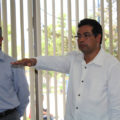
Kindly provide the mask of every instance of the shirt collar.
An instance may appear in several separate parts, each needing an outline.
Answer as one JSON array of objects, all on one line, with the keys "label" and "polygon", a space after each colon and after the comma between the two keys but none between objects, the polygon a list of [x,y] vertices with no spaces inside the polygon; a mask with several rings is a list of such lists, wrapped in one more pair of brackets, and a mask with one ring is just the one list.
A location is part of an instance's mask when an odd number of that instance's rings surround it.
[{"label": "shirt collar", "polygon": [[104,61],[104,56],[103,58],[104,54],[104,49],[102,47],[97,55],[90,63],[94,63],[94,64],[102,66]]},{"label": "shirt collar", "polygon": [[[102,56],[104,56],[104,52],[105,52],[103,48],[101,48],[96,57],[90,62],[87,64],[94,64],[102,66],[104,61],[104,57]],[[83,57],[82,64],[85,64],[84,58],[84,54]]]}]

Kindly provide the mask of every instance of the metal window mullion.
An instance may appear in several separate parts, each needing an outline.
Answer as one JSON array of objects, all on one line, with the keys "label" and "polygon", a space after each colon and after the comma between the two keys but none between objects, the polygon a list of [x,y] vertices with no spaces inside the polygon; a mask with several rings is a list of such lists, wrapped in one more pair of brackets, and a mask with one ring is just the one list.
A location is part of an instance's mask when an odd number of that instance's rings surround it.
[{"label": "metal window mullion", "polygon": [[71,15],[72,17],[71,12],[71,0],[68,0],[68,4],[67,2],[68,6],[68,51],[72,51],[72,22]]},{"label": "metal window mullion", "polygon": [[4,44],[4,51],[7,55],[8,53],[8,37],[7,24],[7,1],[6,0],[2,0],[2,8],[3,22],[3,30],[2,28],[3,32]]},{"label": "metal window mullion", "polygon": [[[33,7],[32,9],[32,0],[28,0],[28,33],[29,47],[29,57],[33,57],[34,56],[33,52],[34,54],[33,47],[33,31],[32,33],[33,28],[32,11]],[[34,93],[35,88],[34,75],[35,77],[33,68],[30,68],[30,72],[29,70],[30,76],[30,89],[31,97],[30,95],[31,107],[31,120],[36,120],[35,109],[36,111],[35,100],[35,91]]]},{"label": "metal window mullion", "polygon": [[[40,4],[40,0],[36,0],[36,28],[33,29],[36,29],[36,33],[37,47],[37,56],[40,56],[41,54],[41,19]],[[42,71],[38,71],[38,98],[39,102],[38,100],[39,104],[39,119],[42,120],[43,120],[43,91],[42,87],[43,83],[42,75]]]},{"label": "metal window mullion", "polygon": [[65,114],[65,110],[66,100],[66,92],[65,81],[66,83],[65,78],[65,74],[62,74],[63,87],[63,118]]},{"label": "metal window mullion", "polygon": [[1,25],[2,14],[1,16],[2,11],[1,13],[2,7],[1,9],[2,5],[2,1],[0,0],[0,27]]},{"label": "metal window mullion", "polygon": [[55,21],[55,0],[52,0],[52,20],[53,34],[53,47],[54,57],[56,54],[56,31],[55,24],[56,26]]},{"label": "metal window mullion", "polygon": [[43,87],[42,89],[43,85],[43,80],[42,71],[38,71],[38,84],[39,98],[39,119],[42,120],[43,120]]},{"label": "metal window mullion", "polygon": [[62,49],[62,55],[64,55],[64,18],[63,13],[64,15],[63,10],[63,0],[61,0],[60,4],[61,4],[60,10],[61,8],[60,12],[61,10],[61,34],[62,46],[61,45]]},{"label": "metal window mullion", "polygon": [[41,45],[42,47],[41,40],[41,13],[40,4],[41,6],[40,1],[42,0],[37,0],[36,3],[36,20],[37,28],[36,26],[37,38],[37,53],[39,57],[42,53],[42,49]]},{"label": "metal window mullion", "polygon": [[[48,1],[44,0],[44,16],[45,30],[45,54],[47,57],[48,53],[48,38],[47,25],[47,2]],[[46,80],[47,84],[46,82],[47,86],[47,119],[50,120],[50,105],[49,100],[50,102],[49,95],[49,80],[48,71],[46,71]]]},{"label": "metal window mullion", "polygon": [[[40,16],[40,1],[38,0],[34,0],[33,3],[33,20],[34,18],[33,22],[34,34],[34,55],[37,56],[38,55],[37,51],[38,53],[38,47],[37,49],[38,45],[38,42],[37,44],[38,39],[37,41],[38,37],[39,37],[40,40],[40,36],[38,35],[39,33],[37,32],[39,32],[37,28],[38,28],[38,25],[40,28],[40,23],[39,19],[41,18],[37,18]],[[41,75],[38,75],[38,71],[36,69],[35,71],[35,86],[36,100],[36,118],[37,120],[42,119],[42,92],[40,96],[39,87],[40,85],[38,80],[39,78],[37,77]],[[39,112],[39,108],[41,108],[41,113]],[[39,102],[41,102],[41,107],[38,106],[40,106]]]},{"label": "metal window mullion", "polygon": [[101,7],[101,23],[103,30],[103,35],[102,44],[103,48],[105,48],[105,44],[104,31],[104,0],[101,0],[101,5],[100,3]]},{"label": "metal window mullion", "polygon": [[96,9],[95,0],[93,0],[93,16],[94,20],[96,16]]},{"label": "metal window mullion", "polygon": [[84,0],[84,17],[87,18],[87,13],[88,15],[87,10],[87,0]]},{"label": "metal window mullion", "polygon": [[47,5],[46,0],[44,0],[44,21],[45,25],[44,23],[45,29],[45,55],[48,55],[48,40],[47,33],[48,35],[47,28]]},{"label": "metal window mullion", "polygon": [[[23,8],[23,0],[20,0],[20,20],[21,34],[21,57],[24,58],[25,57],[25,53],[24,40],[24,21]],[[23,120],[26,120],[26,110],[24,113]]]},{"label": "metal window mullion", "polygon": [[57,83],[58,85],[57,80],[57,72],[54,72],[54,90],[55,102],[55,119],[58,120],[58,105],[57,92]]},{"label": "metal window mullion", "polygon": [[16,12],[15,8],[16,8],[15,4],[15,0],[10,0],[11,16],[11,39],[12,45],[11,43],[12,47],[11,46],[12,50],[12,56],[15,58],[17,58],[17,49],[16,44],[17,46],[16,41]]},{"label": "metal window mullion", "polygon": [[117,54],[119,61],[120,59],[120,0],[117,0],[117,28],[118,40],[118,56]]},{"label": "metal window mullion", "polygon": [[[76,0],[75,3],[75,9],[76,21],[76,34],[78,30],[79,15],[79,0]],[[77,44],[78,44],[76,39],[76,50],[77,48],[78,50],[78,45]]]},{"label": "metal window mullion", "polygon": [[[76,21],[76,28],[78,27],[79,17],[79,0],[75,0],[75,9]],[[77,33],[77,29],[76,30]]]},{"label": "metal window mullion", "polygon": [[[64,20],[63,13],[64,15],[63,10],[63,0],[61,0],[60,5],[61,5],[60,9],[61,13],[61,34],[62,46],[61,45],[62,49],[62,55],[64,55]],[[63,116],[65,113],[65,76],[64,78],[65,74],[62,74],[63,82]]]},{"label": "metal window mullion", "polygon": [[109,0],[109,36],[110,46],[109,50],[112,55],[113,53],[113,40],[112,27],[112,0]]},{"label": "metal window mullion", "polygon": [[32,8],[33,10],[32,4],[32,0],[28,0],[28,30],[29,44],[29,57],[34,57],[34,52],[32,48],[33,48],[33,17],[32,12],[33,14]]},{"label": "metal window mullion", "polygon": [[43,87],[42,89],[43,85],[43,80],[42,71],[38,71],[38,84],[39,98],[39,119],[42,120],[43,120]]},{"label": "metal window mullion", "polygon": [[23,59],[25,56],[25,49],[24,36],[24,21],[23,8],[23,0],[20,0],[20,19],[21,33],[21,55]]},{"label": "metal window mullion", "polygon": [[[56,56],[56,27],[54,26],[56,26],[55,22],[56,24],[55,17],[55,0],[52,0],[52,21],[53,27],[52,25],[53,29],[53,48],[54,56]],[[57,72],[54,72],[54,89],[55,103],[55,119],[58,120],[58,106],[57,93]]]}]

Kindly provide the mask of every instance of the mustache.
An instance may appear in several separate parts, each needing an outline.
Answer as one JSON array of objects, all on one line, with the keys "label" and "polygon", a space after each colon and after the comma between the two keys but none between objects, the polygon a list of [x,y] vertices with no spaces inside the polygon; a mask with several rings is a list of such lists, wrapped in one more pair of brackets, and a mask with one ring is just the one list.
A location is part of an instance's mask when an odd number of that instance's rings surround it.
[{"label": "mustache", "polygon": [[83,43],[79,43],[79,46],[89,46],[87,44]]}]

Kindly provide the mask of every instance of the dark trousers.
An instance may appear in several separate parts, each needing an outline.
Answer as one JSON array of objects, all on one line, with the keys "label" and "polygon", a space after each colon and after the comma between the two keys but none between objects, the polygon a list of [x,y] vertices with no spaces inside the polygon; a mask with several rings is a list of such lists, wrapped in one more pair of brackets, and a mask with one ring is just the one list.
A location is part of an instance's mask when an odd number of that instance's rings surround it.
[{"label": "dark trousers", "polygon": [[20,120],[19,114],[17,110],[16,110],[11,113],[5,116],[1,117],[0,116],[0,120]]}]

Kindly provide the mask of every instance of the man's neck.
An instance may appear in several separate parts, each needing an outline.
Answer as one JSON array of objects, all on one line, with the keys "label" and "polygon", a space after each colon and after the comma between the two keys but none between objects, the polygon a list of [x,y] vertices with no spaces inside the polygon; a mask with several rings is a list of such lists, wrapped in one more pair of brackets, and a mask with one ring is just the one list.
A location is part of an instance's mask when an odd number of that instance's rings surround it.
[{"label": "man's neck", "polygon": [[88,54],[84,54],[84,61],[85,59],[86,64],[93,60],[97,55],[99,53],[100,49],[99,47],[97,50],[93,52]]}]

